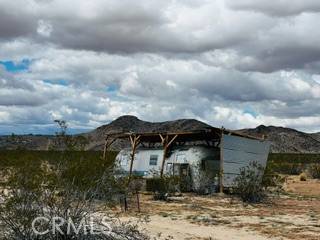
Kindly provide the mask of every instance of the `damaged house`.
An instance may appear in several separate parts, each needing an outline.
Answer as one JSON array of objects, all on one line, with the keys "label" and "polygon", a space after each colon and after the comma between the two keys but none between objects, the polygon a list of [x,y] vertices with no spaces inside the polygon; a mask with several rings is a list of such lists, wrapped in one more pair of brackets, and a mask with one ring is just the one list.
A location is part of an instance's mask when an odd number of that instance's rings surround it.
[{"label": "damaged house", "polygon": [[146,133],[126,133],[113,135],[109,135],[106,140],[104,155],[113,142],[117,139],[125,139],[130,141],[132,147],[122,149],[117,156],[116,159],[118,167],[130,175],[139,175],[147,178],[156,175],[172,175],[181,177],[183,179],[188,179],[190,190],[197,190],[203,184],[207,184],[212,189],[221,191],[225,188],[232,187],[234,180],[239,173],[241,168],[249,166],[250,162],[255,162],[265,168],[271,143],[262,139],[242,134],[229,130],[211,127],[203,130],[178,132],[170,132],[162,133],[158,132]]}]

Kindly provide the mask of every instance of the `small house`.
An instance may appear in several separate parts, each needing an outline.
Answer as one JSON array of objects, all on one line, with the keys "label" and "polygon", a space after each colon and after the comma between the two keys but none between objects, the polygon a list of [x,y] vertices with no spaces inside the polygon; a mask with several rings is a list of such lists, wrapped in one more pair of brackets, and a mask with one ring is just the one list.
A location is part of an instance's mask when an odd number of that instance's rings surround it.
[{"label": "small house", "polygon": [[234,180],[240,172],[241,168],[248,166],[251,162],[255,162],[265,168],[271,143],[261,138],[245,135],[230,130],[215,128],[209,128],[204,130],[179,132],[153,133],[125,133],[107,137],[105,151],[115,139],[127,139],[131,142],[131,147],[122,149],[119,153],[116,158],[119,167],[130,175],[139,175],[147,178],[156,175],[175,175],[189,180],[191,190],[196,190],[203,187],[222,190],[233,186]]}]

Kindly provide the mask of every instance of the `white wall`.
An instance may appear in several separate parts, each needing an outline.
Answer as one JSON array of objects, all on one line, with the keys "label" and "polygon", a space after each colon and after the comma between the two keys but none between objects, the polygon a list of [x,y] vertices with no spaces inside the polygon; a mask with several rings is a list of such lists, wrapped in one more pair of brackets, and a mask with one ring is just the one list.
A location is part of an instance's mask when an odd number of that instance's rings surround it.
[{"label": "white wall", "polygon": [[[228,187],[232,186],[234,179],[240,172],[240,168],[247,166],[254,160],[264,167],[266,166],[270,146],[269,142],[228,135],[223,135],[224,179],[224,186]],[[209,161],[210,169],[215,172],[214,174],[218,173],[220,169],[219,160],[220,158],[219,153],[219,149],[210,148],[201,146],[192,146],[188,147],[182,147],[171,150],[171,155],[166,159],[164,171],[165,174],[169,174],[167,167],[169,163],[185,162],[190,164],[191,168],[191,174],[195,177],[199,172],[198,166],[199,167],[201,163],[201,160],[205,159]],[[148,149],[138,148],[133,165],[133,171],[139,173],[137,174],[151,177],[151,170],[160,173],[162,163],[163,153],[163,149]],[[118,162],[127,162],[127,164],[120,167],[127,172],[130,170],[130,157],[131,149],[124,149],[118,154],[117,158]],[[157,166],[150,166],[149,163],[151,155],[158,155]],[[199,182],[194,182],[194,187],[200,184]],[[198,180],[194,177],[194,181],[202,181],[197,178]]]},{"label": "white wall", "polygon": [[[204,158],[209,158],[214,156],[213,150],[200,146],[193,146],[191,147],[185,147],[179,148],[172,150],[170,156],[166,159],[165,163],[164,172],[167,173],[167,165],[171,163],[188,163],[191,165],[196,165]],[[143,149],[139,148],[136,153],[133,165],[133,170],[140,173],[144,172],[147,176],[151,170],[154,170],[160,172],[162,163],[163,155],[163,149]],[[130,170],[130,157],[131,149],[124,149],[118,154],[117,158],[118,162],[127,162],[127,164],[121,166],[123,170],[128,171]],[[158,160],[156,166],[150,166],[149,163],[151,155],[158,155]]]}]

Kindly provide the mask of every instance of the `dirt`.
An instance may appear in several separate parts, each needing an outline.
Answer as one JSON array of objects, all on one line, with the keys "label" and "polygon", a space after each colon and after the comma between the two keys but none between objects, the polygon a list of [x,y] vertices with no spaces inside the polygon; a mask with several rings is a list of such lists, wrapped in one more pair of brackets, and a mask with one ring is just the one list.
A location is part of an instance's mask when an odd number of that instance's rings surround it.
[{"label": "dirt", "polygon": [[214,239],[221,240],[229,239],[250,240],[289,239],[320,240],[320,181],[315,181],[298,182],[296,177],[293,179],[288,178],[285,188],[288,192],[272,198],[270,203],[266,204],[245,205],[234,197],[214,195],[210,196],[197,196],[193,194],[185,194],[181,197],[176,197],[171,202],[153,201],[151,195],[141,194],[141,214],[136,213],[136,206],[131,203],[131,212],[124,215],[127,217],[135,217],[139,215],[148,215],[150,220],[145,223],[140,223],[141,228],[143,228],[156,239]]},{"label": "dirt", "polygon": [[315,179],[307,178],[307,180],[305,181],[300,181],[300,177],[298,176],[291,176],[287,178],[285,187],[287,192],[291,193],[298,194],[305,196],[320,196],[320,181],[319,179]]}]

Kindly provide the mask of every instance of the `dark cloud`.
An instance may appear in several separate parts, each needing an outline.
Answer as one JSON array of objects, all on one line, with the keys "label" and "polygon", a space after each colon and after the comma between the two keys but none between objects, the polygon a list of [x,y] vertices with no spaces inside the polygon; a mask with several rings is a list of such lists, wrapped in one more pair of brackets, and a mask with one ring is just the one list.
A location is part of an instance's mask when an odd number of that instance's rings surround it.
[{"label": "dark cloud", "polygon": [[259,124],[293,126],[312,131],[319,130],[320,123],[319,116],[320,81],[319,70],[320,56],[318,23],[320,19],[318,1],[283,0],[279,1],[258,1],[242,0],[236,1],[210,0],[165,1],[97,0],[93,1],[63,0],[19,0],[9,2],[0,0],[0,61],[11,61],[32,60],[27,70],[12,74],[0,67],[0,124],[26,124],[32,129],[37,124],[44,127],[51,126],[53,119],[64,118],[75,128],[94,128],[123,114],[131,114],[150,121],[170,120],[176,118],[196,118],[218,126],[222,125],[231,128],[253,127]]},{"label": "dark cloud", "polygon": [[[2,16],[3,27],[14,32],[10,33],[4,29],[2,33],[2,38],[19,37],[27,37],[39,42],[46,42],[53,43],[65,48],[90,50],[121,54],[142,52],[157,53],[196,53],[230,46],[246,40],[245,34],[239,32],[247,33],[248,25],[239,21],[233,30],[227,29],[232,20],[210,19],[211,11],[207,10],[225,11],[215,3],[192,0],[180,3],[176,1],[150,1],[146,2],[128,1],[98,1],[94,3],[71,1],[55,1],[41,2],[29,1],[29,8],[21,9],[21,13],[14,8],[14,14]],[[10,12],[12,6],[5,3],[0,3],[1,9],[5,12]],[[179,12],[180,8],[185,12]],[[203,15],[200,19],[198,15]]]},{"label": "dark cloud", "polygon": [[256,0],[236,0],[238,1],[230,0],[226,0],[228,6],[229,6],[233,9],[239,10],[254,11],[265,13],[274,16],[287,16],[300,14],[306,12],[320,12],[320,2],[317,0],[278,0],[274,1]]},{"label": "dark cloud", "polygon": [[16,38],[14,37],[30,36],[36,32],[37,24],[36,26],[37,22],[34,16],[24,11],[24,8],[18,8],[11,3],[0,1],[0,38],[7,39]]},{"label": "dark cloud", "polygon": [[317,47],[302,47],[298,48],[293,46],[291,47],[287,46],[282,48],[274,49],[267,50],[259,52],[254,56],[252,56],[252,61],[248,62],[241,62],[235,65],[237,69],[243,71],[252,71],[259,72],[270,73],[281,70],[300,69],[306,69],[308,65],[310,70],[317,71],[317,68],[312,68],[314,62],[320,61],[320,49]]}]

